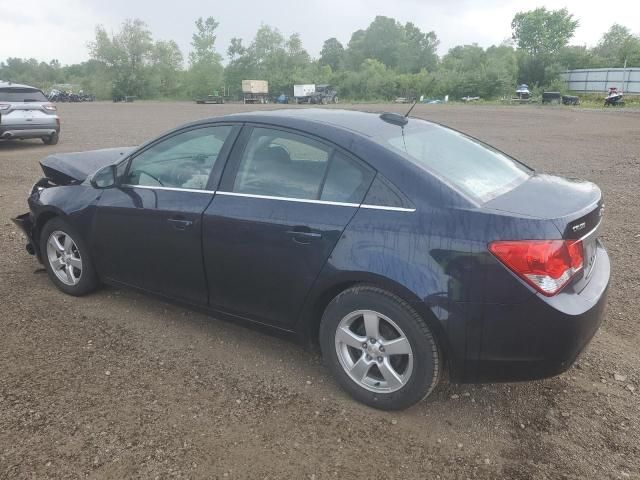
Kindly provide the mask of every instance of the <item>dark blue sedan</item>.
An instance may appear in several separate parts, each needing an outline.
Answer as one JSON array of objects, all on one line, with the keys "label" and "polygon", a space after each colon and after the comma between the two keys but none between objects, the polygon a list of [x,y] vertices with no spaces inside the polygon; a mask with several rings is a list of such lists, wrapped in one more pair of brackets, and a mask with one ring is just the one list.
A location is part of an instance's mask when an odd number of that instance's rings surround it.
[{"label": "dark blue sedan", "polygon": [[523,381],[555,375],[569,368],[601,324],[610,274],[609,257],[597,237],[605,207],[600,189],[592,183],[536,173],[518,161],[462,133],[425,121],[396,115],[334,110],[299,109],[233,115],[199,121],[178,128],[140,147],[51,155],[41,162],[45,177],[35,184],[28,200],[31,212],[15,219],[29,237],[27,249],[44,264],[52,281],[65,293],[82,296],[104,283],[137,288],[234,321],[264,325],[319,345],[327,364],[341,386],[362,403],[384,409],[404,409],[430,394],[446,368],[452,382]]}]

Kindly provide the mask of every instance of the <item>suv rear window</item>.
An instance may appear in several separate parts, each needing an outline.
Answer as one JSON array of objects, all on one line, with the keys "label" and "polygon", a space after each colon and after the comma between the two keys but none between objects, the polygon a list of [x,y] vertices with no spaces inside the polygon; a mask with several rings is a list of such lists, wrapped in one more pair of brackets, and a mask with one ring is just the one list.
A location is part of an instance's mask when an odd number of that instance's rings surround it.
[{"label": "suv rear window", "polygon": [[9,102],[46,102],[48,101],[44,94],[39,90],[34,88],[16,87],[5,87],[0,89],[0,101]]},{"label": "suv rear window", "polygon": [[514,188],[528,179],[532,171],[527,167],[502,153],[463,134],[444,127],[412,118],[407,127],[394,129],[396,135],[387,134],[383,142],[415,164],[434,174],[477,201],[485,202]]}]

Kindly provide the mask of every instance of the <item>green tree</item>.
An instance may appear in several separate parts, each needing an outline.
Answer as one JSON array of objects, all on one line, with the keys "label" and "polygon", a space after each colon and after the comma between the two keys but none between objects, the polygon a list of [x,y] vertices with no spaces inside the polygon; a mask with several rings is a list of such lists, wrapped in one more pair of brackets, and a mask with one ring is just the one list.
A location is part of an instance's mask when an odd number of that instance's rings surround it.
[{"label": "green tree", "polygon": [[345,52],[345,60],[348,68],[352,70],[357,70],[366,58],[365,46],[366,40],[366,31],[361,29],[353,32]]},{"label": "green tree", "polygon": [[439,42],[434,31],[424,33],[416,26],[413,23],[409,22],[404,25],[403,31],[404,39],[398,47],[398,70],[402,72],[409,72],[416,73],[423,69],[434,70],[437,66],[438,62],[438,58],[436,50]]},{"label": "green tree", "polygon": [[531,11],[517,13],[514,17],[511,25],[512,29],[512,36],[519,49],[519,81],[541,85],[547,84],[557,79],[561,68],[557,63],[557,56],[561,49],[567,45],[579,23],[566,9],[562,9],[550,11],[542,7]]},{"label": "green tree", "polygon": [[550,11],[543,7],[530,11],[517,13],[512,20],[512,36],[518,47],[533,56],[541,54],[556,54],[563,47],[567,45],[579,23],[565,8],[557,10]]},{"label": "green tree", "polygon": [[436,50],[439,40],[434,32],[423,33],[417,26],[410,22],[403,25],[392,18],[381,16],[377,16],[367,29],[354,32],[349,43],[345,56],[347,65],[353,69],[359,69],[365,59],[373,59],[377,60],[389,68],[402,72],[416,73],[425,68],[431,70],[436,68],[438,61]]},{"label": "green tree", "polygon": [[286,48],[288,59],[288,67],[292,69],[303,68],[307,66],[310,62],[310,56],[307,51],[303,47],[301,38],[299,33],[293,33],[286,42]]},{"label": "green tree", "polygon": [[629,28],[615,23],[602,37],[592,52],[602,58],[603,66],[612,67],[622,67],[626,64],[635,66],[640,65],[640,37],[632,34]]},{"label": "green tree", "polygon": [[223,68],[221,63],[222,57],[215,51],[215,44],[217,36],[215,32],[219,24],[212,16],[205,19],[201,17],[195,21],[196,31],[192,36],[192,40],[191,44],[193,48],[189,55],[190,67],[188,73],[188,94],[193,97],[197,97],[209,94],[221,87],[223,83]]},{"label": "green tree", "polygon": [[157,41],[153,47],[152,56],[152,73],[154,85],[154,90],[164,97],[173,97],[177,95],[182,74],[183,63],[184,59],[179,47],[175,41]]},{"label": "green tree", "polygon": [[227,50],[227,54],[230,60],[230,61],[234,61],[238,57],[240,57],[246,53],[246,49],[242,43],[242,38],[234,37],[230,39],[230,44]]},{"label": "green tree", "polygon": [[153,49],[151,34],[144,22],[138,19],[127,19],[122,25],[122,29],[111,38],[102,26],[97,26],[95,40],[89,43],[90,54],[92,58],[104,64],[113,82],[113,95],[133,95],[144,96],[148,94],[149,66]]},{"label": "green tree", "polygon": [[329,65],[333,71],[337,71],[344,67],[344,62],[345,50],[341,42],[334,37],[333,37],[326,40],[320,53],[319,64],[322,65]]},{"label": "green tree", "polygon": [[556,63],[564,69],[568,70],[586,68],[596,68],[604,66],[605,61],[598,55],[597,55],[593,49],[589,49],[585,46],[568,45],[560,50],[557,56]]}]

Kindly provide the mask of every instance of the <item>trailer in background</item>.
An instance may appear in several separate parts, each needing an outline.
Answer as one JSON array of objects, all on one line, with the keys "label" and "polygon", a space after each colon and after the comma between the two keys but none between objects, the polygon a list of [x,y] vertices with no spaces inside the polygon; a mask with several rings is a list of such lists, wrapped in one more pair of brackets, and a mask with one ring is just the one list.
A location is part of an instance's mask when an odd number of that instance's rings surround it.
[{"label": "trailer in background", "polygon": [[301,103],[311,103],[311,97],[316,93],[316,88],[315,84],[299,84],[294,86],[294,96],[296,103],[300,104]]},{"label": "trailer in background", "polygon": [[242,80],[243,103],[247,104],[268,103],[268,82],[263,80]]},{"label": "trailer in background", "polygon": [[294,96],[297,103],[321,104],[338,103],[337,92],[332,85],[326,84],[321,84],[317,85],[313,84],[303,84],[299,85],[294,85]]}]

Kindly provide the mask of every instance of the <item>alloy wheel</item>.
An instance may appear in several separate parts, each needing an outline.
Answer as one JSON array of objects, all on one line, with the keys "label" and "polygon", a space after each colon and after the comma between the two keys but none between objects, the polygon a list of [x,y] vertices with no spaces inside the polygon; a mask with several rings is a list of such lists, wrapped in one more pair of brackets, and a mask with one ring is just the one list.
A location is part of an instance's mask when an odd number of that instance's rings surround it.
[{"label": "alloy wheel", "polygon": [[47,241],[47,256],[51,269],[59,280],[65,284],[72,286],[79,283],[82,273],[82,259],[78,248],[75,242],[69,234],[58,230],[51,233]]},{"label": "alloy wheel", "polygon": [[360,386],[370,391],[382,393],[390,393],[399,390],[409,381],[413,368],[413,352],[410,342],[398,325],[385,315],[371,310],[357,310],[347,315],[340,321],[335,334],[335,346],[340,364],[349,377]]}]

